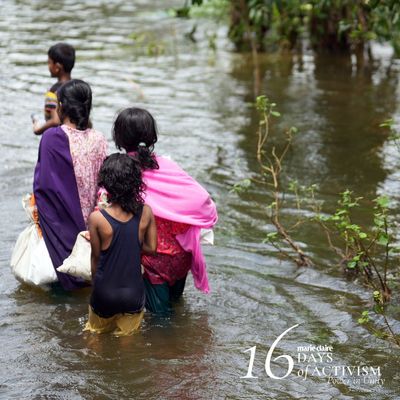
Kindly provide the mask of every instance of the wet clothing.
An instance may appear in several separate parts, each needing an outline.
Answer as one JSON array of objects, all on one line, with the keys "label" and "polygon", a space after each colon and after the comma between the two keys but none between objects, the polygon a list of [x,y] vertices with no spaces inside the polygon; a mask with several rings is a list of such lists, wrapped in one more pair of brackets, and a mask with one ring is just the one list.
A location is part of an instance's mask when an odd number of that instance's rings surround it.
[{"label": "wet clothing", "polygon": [[179,300],[183,293],[186,281],[187,275],[183,279],[177,280],[174,284],[170,286],[166,283],[158,284],[153,284],[146,278],[144,278],[145,291],[146,295],[146,309],[154,313],[168,315],[172,308],[172,302]]},{"label": "wet clothing", "polygon": [[117,314],[109,318],[102,318],[95,314],[89,305],[89,318],[87,322],[83,331],[88,331],[99,334],[104,333],[111,333],[117,336],[127,336],[132,334],[140,328],[140,325],[144,315],[144,310],[138,313],[132,314]]},{"label": "wet clothing", "polygon": [[[45,131],[40,142],[38,158],[34,175],[33,191],[36,202],[40,226],[42,230],[44,240],[55,269],[61,265],[66,258],[70,255],[79,232],[86,230],[85,218],[82,211],[80,196],[81,183],[78,182],[70,149],[75,147],[74,141],[80,131],[75,135],[69,137],[61,127],[54,127]],[[61,273],[56,270],[57,278],[65,290],[71,290],[88,285],[84,280],[67,274]],[[99,146],[97,142],[92,144],[91,152],[92,156],[88,158],[80,157],[80,168],[92,171],[94,154],[96,159],[105,158],[106,154],[103,146]],[[97,163],[92,174],[92,185],[97,185],[97,176],[101,163]],[[105,137],[101,139],[105,142]]]},{"label": "wet clothing", "polygon": [[142,255],[142,264],[145,270],[143,277],[145,280],[146,302],[146,309],[152,312],[165,314],[171,309],[171,300],[176,300],[183,295],[184,288],[187,275],[191,268],[192,262],[192,254],[182,249],[175,235],[183,234],[188,230],[190,226],[186,224],[167,220],[159,217],[155,217],[157,229],[157,253],[154,255]]},{"label": "wet clothing", "polygon": [[[216,207],[209,194],[199,183],[184,171],[181,167],[171,160],[165,157],[155,156],[159,169],[144,169],[143,174],[143,179],[146,186],[144,200],[152,209],[154,216],[176,223],[186,224],[188,228],[183,232],[174,236],[177,242],[184,251],[191,253],[192,257],[191,270],[196,288],[206,293],[210,292],[209,287],[205,259],[200,245],[201,237],[201,229],[209,229],[213,227],[218,219]],[[136,158],[136,153],[131,151],[130,155]]]},{"label": "wet clothing", "polygon": [[186,276],[190,269],[192,260],[191,253],[183,250],[176,238],[176,235],[183,234],[189,229],[189,225],[182,223],[171,221],[155,216],[155,220],[157,228],[157,247],[155,255],[142,255],[142,263],[145,268],[145,277],[153,284],[160,284],[166,282],[171,286],[178,280]]},{"label": "wet clothing", "polygon": [[[34,177],[33,190],[36,202],[40,226],[42,230],[44,240],[55,269],[61,265],[70,254],[75,243],[78,233],[86,228],[80,205],[79,196],[69,146],[68,138],[63,130],[59,126],[45,131],[40,141],[38,159],[35,170]],[[58,279],[64,289],[71,290],[88,285],[84,280],[56,271]]]},{"label": "wet clothing", "polygon": [[139,224],[143,208],[141,208],[139,212],[126,222],[119,221],[113,217],[104,210],[99,210],[112,227],[113,235],[111,243],[108,249],[101,251],[100,257],[93,283],[94,286],[90,301],[90,305],[95,313],[102,318],[109,318],[120,313],[137,313],[143,310],[145,303],[145,296],[144,285],[141,270],[141,244],[139,241]]},{"label": "wet clothing", "polygon": [[165,282],[172,286],[176,281],[181,279],[187,275],[190,270],[192,259],[191,253],[181,250],[181,252],[173,255],[158,253],[154,256],[144,255],[142,257],[142,264],[145,269],[145,272],[144,276],[153,284],[160,284]]}]

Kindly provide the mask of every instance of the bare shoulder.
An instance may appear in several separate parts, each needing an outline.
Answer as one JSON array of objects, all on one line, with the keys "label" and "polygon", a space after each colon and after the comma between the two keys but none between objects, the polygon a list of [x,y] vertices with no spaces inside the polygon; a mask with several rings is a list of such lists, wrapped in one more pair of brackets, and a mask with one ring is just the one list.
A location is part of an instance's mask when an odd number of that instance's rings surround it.
[{"label": "bare shoulder", "polygon": [[153,219],[153,213],[151,207],[145,204],[143,206],[141,221],[143,221],[143,223],[147,223]]},{"label": "bare shoulder", "polygon": [[153,214],[152,210],[150,206],[146,204],[145,205],[144,203],[143,208],[142,214],[148,216],[152,216]]},{"label": "bare shoulder", "polygon": [[100,211],[95,211],[91,213],[89,217],[88,222],[91,225],[98,225],[104,218],[101,213]]},{"label": "bare shoulder", "polygon": [[143,206],[143,211],[142,213],[144,214],[151,215],[153,214],[152,211],[151,207],[149,205],[145,204]]}]

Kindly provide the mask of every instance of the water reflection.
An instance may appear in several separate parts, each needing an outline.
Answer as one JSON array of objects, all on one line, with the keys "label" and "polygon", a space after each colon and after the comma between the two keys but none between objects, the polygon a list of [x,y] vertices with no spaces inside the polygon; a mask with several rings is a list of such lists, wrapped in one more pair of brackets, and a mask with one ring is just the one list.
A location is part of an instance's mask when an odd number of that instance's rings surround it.
[{"label": "water reflection", "polygon": [[[287,54],[281,57],[267,55],[260,58],[260,66],[263,78],[263,92],[276,103],[283,116],[282,121],[274,125],[273,129],[283,129],[294,125],[299,128],[300,134],[287,162],[288,175],[306,184],[316,183],[320,185],[323,193],[335,193],[348,187],[365,196],[375,195],[377,184],[385,178],[385,170],[381,162],[380,151],[386,139],[385,133],[379,128],[379,124],[396,112],[398,77],[391,59],[376,60],[357,69],[349,57],[334,56],[294,55]],[[256,170],[255,156],[257,121],[257,112],[248,110],[249,123],[241,128],[244,138],[239,144],[245,151],[250,168]],[[234,78],[247,82],[251,81],[250,70],[244,68],[245,60],[238,60],[231,73]],[[247,100],[252,101],[251,85],[247,85]]]}]

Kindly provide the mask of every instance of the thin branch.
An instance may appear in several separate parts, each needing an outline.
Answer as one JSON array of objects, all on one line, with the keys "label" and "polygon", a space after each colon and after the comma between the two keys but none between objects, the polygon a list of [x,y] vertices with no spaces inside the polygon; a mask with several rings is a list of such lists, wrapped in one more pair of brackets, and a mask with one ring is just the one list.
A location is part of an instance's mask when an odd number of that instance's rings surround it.
[{"label": "thin branch", "polygon": [[385,314],[382,314],[383,317],[387,328],[389,331],[393,339],[398,346],[400,346],[400,340],[398,336],[399,335],[396,335],[392,329],[390,324],[389,323]]}]

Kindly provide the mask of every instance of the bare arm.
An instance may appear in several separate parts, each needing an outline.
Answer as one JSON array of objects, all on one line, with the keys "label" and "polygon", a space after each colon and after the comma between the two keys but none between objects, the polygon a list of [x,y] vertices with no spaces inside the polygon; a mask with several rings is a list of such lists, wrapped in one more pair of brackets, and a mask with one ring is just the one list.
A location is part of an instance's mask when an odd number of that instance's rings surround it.
[{"label": "bare arm", "polygon": [[60,125],[60,120],[56,109],[51,109],[50,114],[51,112],[51,118],[48,120],[42,125],[35,123],[33,125],[33,131],[35,135],[39,135],[43,134],[46,130],[52,127]]},{"label": "bare arm", "polygon": [[145,205],[143,210],[143,214],[142,218],[144,218],[146,223],[143,241],[142,247],[142,251],[147,254],[155,254],[157,247],[157,230],[154,216],[150,207]]},{"label": "bare arm", "polygon": [[93,212],[90,216],[88,221],[90,237],[91,249],[91,266],[92,282],[93,282],[95,275],[100,255],[101,247],[101,239],[98,230],[98,212]]}]

